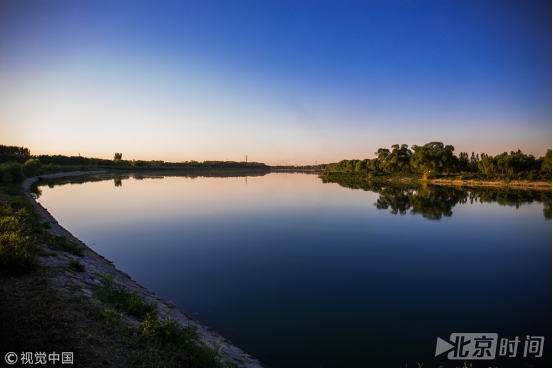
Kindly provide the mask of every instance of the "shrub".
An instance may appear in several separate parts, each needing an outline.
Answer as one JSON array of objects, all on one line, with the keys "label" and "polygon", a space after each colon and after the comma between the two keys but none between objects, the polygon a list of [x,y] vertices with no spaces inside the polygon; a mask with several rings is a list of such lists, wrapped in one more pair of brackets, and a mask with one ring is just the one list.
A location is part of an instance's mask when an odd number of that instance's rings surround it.
[{"label": "shrub", "polygon": [[2,180],[3,184],[8,185],[12,184],[13,180],[13,179],[12,175],[8,172],[4,172],[2,176]]},{"label": "shrub", "polygon": [[21,164],[13,162],[13,163],[4,164],[0,164],[0,179],[4,185],[9,185],[13,183],[16,184],[20,184],[25,179],[25,175],[23,171],[23,167]]},{"label": "shrub", "polygon": [[77,272],[83,272],[86,270],[84,265],[79,262],[78,260],[72,259],[69,262],[69,267]]},{"label": "shrub", "polygon": [[54,173],[59,172],[62,170],[61,166],[51,163],[47,165],[43,168],[43,170],[48,173]]},{"label": "shrub", "polygon": [[39,174],[40,170],[42,166],[41,162],[37,159],[30,159],[25,162],[25,170],[26,174],[30,177]]}]

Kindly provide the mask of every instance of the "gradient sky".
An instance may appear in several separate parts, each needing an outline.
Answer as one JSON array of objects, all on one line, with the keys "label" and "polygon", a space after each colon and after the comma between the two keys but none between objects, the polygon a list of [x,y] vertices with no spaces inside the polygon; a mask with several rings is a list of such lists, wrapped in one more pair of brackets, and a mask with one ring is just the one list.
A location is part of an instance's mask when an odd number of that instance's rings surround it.
[{"label": "gradient sky", "polygon": [[552,145],[552,1],[346,1],[259,0],[255,1],[83,0],[0,0],[0,144],[26,146],[35,154],[57,154],[112,158],[114,152],[123,152],[123,159],[198,160],[248,160],[276,164],[307,164],[335,162],[342,159],[371,158],[379,147],[390,147],[393,143],[420,144],[438,140],[455,146],[455,151],[484,152],[494,154],[519,149],[539,157]]}]

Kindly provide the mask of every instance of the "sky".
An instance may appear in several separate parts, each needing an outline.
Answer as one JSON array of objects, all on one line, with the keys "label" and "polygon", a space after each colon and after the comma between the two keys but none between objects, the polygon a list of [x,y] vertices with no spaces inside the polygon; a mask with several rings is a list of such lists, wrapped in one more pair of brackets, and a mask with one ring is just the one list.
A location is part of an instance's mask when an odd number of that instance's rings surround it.
[{"label": "sky", "polygon": [[29,147],[32,154],[78,155],[112,159],[115,152],[123,152],[123,159],[162,160],[170,162],[216,160],[257,161],[272,165],[307,165],[373,157],[378,148],[396,144],[421,145],[435,140],[454,146],[458,152],[485,152],[491,155],[518,149],[540,158],[552,144],[552,1],[464,0],[433,1],[267,0],[182,1],[162,0],[0,0],[0,144]]}]

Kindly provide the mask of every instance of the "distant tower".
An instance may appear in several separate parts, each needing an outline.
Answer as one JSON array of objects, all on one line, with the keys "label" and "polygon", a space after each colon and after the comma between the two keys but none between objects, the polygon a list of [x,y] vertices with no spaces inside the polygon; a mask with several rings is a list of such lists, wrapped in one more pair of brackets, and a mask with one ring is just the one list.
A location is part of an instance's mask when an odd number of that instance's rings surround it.
[{"label": "distant tower", "polygon": [[247,158],[247,154],[246,157],[246,164],[248,162]]}]

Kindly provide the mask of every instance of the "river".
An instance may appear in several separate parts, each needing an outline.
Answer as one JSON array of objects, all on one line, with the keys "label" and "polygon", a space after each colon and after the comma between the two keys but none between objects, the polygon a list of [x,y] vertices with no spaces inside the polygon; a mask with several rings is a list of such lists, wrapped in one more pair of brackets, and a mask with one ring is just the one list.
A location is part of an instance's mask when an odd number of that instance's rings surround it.
[{"label": "river", "polygon": [[[421,186],[388,186],[372,183],[326,183],[316,176],[304,173],[209,172],[192,174],[185,172],[145,172],[72,177],[40,182],[40,201],[64,227],[146,287],[178,305],[183,311],[221,334],[265,364],[276,367],[412,367],[424,362],[424,367],[459,366],[463,360],[449,360],[446,352],[435,357],[437,338],[451,342],[451,333],[497,333],[497,348],[492,366],[506,367],[517,365],[547,366],[551,362],[552,251],[551,192]],[[527,336],[544,337],[542,357],[523,353]],[[512,341],[517,337],[520,341],[516,357],[499,356],[501,339]],[[488,360],[482,366],[491,366]]]}]

